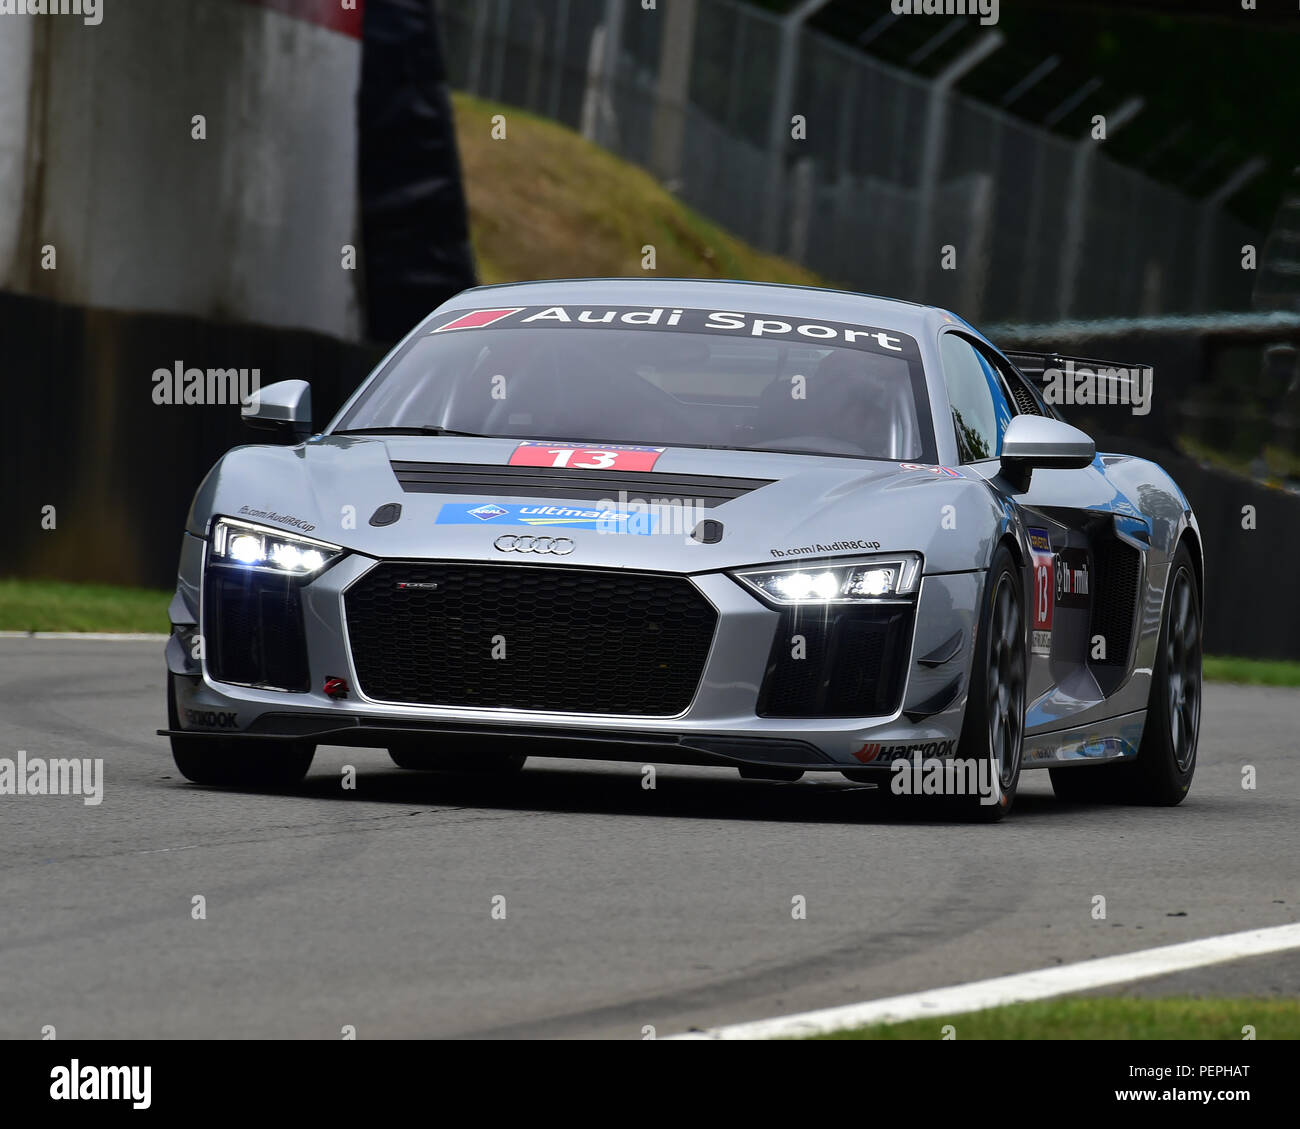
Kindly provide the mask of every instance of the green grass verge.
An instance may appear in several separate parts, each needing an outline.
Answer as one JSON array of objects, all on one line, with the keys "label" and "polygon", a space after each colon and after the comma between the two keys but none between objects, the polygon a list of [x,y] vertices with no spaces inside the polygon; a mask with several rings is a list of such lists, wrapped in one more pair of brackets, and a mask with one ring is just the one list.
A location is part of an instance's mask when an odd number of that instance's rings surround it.
[{"label": "green grass verge", "polygon": [[105,585],[7,579],[0,579],[0,631],[110,632],[121,633],[166,633],[170,630],[167,613],[171,592]]},{"label": "green grass verge", "polygon": [[1279,998],[1163,998],[1069,997],[969,1013],[847,1030],[814,1039],[942,1040],[944,1026],[952,1025],[957,1039],[1077,1040],[1242,1040],[1244,1027],[1254,1027],[1257,1039],[1300,1039],[1300,1000]]},{"label": "green grass verge", "polygon": [[1289,451],[1274,444],[1264,444],[1261,450],[1253,454],[1244,454],[1224,449],[1220,444],[1206,442],[1189,435],[1180,435],[1177,441],[1184,454],[1200,462],[1252,479],[1262,466],[1263,482],[1279,488],[1288,480],[1300,479],[1300,457]]},{"label": "green grass verge", "polygon": [[1243,684],[1294,687],[1300,686],[1300,663],[1286,660],[1261,660],[1223,656],[1206,656],[1204,660],[1204,677],[1208,680]]}]

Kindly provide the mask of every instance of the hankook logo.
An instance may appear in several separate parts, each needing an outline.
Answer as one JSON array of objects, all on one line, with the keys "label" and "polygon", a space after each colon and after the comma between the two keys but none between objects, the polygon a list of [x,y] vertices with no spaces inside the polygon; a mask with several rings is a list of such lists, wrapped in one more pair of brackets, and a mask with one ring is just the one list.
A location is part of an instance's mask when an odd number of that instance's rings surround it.
[{"label": "hankook logo", "polygon": [[494,548],[503,552],[550,554],[564,556],[574,552],[575,544],[571,538],[557,538],[509,535],[504,535],[494,540]]}]

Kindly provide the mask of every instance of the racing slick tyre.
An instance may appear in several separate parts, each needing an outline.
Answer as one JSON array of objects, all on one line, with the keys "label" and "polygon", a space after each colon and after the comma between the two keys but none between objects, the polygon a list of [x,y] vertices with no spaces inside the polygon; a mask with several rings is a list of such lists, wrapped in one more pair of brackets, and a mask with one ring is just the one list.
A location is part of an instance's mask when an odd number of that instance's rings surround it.
[{"label": "racing slick tyre", "polygon": [[954,805],[969,819],[992,823],[1007,815],[1014,803],[1020,777],[1028,678],[1027,641],[1023,577],[1006,545],[998,546],[988,573],[978,630],[970,689],[956,758],[990,765],[986,775],[992,786],[991,792],[953,797]]},{"label": "racing slick tyre", "polygon": [[197,784],[276,790],[292,787],[304,778],[314,758],[315,746],[296,742],[172,737],[171,742],[174,763],[185,778]]},{"label": "racing slick tyre", "polygon": [[1050,770],[1054,792],[1060,799],[1087,801],[1122,801],[1160,806],[1175,806],[1186,797],[1194,773],[1199,733],[1202,676],[1201,603],[1190,552],[1180,543],[1171,563],[1166,590],[1164,619],[1162,623],[1141,745],[1134,762],[1092,767],[1080,766]]},{"label": "racing slick tyre", "polygon": [[[967,793],[945,797],[937,806],[971,821],[994,822],[1004,817],[1013,807],[1020,774],[1027,690],[1027,638],[1022,575],[1005,544],[996,549],[987,575],[977,632],[971,679],[962,730],[954,760],[974,770],[961,773],[963,781],[980,785]],[[935,804],[937,797],[895,794],[892,778],[878,787],[883,799],[921,813]]]},{"label": "racing slick tyre", "polygon": [[[275,790],[291,787],[301,781],[309,769],[315,754],[315,745],[310,743],[269,740],[173,736],[170,740],[172,755],[177,768],[186,779],[197,784]],[[179,724],[173,689],[173,675],[168,675],[168,708],[169,728],[176,730]]]},{"label": "racing slick tyre", "polygon": [[520,771],[526,760],[526,754],[503,752],[487,748],[481,741],[460,739],[453,737],[435,737],[432,741],[390,747],[388,751],[391,758],[398,767],[409,770],[467,772],[510,774]]}]

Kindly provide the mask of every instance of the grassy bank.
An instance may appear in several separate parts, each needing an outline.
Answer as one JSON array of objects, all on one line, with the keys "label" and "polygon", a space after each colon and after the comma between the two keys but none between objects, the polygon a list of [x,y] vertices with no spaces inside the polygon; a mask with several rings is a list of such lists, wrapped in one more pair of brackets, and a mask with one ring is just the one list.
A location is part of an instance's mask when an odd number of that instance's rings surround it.
[{"label": "grassy bank", "polygon": [[1300,1039],[1300,1000],[1275,998],[1261,999],[1238,998],[1204,999],[1180,997],[1146,999],[1103,997],[1058,999],[998,1008],[966,1014],[860,1028],[817,1037],[827,1039],[932,1040],[944,1038],[943,1027],[952,1025],[957,1039],[1068,1040],[1091,1039],[1148,1040],[1242,1040],[1244,1027],[1254,1027],[1258,1039]]},{"label": "grassy bank", "polygon": [[1261,660],[1223,656],[1207,656],[1204,660],[1204,677],[1208,680],[1243,684],[1292,687],[1300,686],[1300,663],[1284,660]]},{"label": "grassy bank", "polygon": [[0,631],[59,631],[63,632],[166,633],[169,629],[167,614],[170,593],[156,590],[51,581],[0,579]]},{"label": "grassy bank", "polygon": [[[569,128],[511,107],[456,93],[454,100],[457,134],[469,206],[471,234],[481,282],[494,283],[543,278],[620,276],[730,278],[827,286],[817,275],[787,260],[758,252],[685,206],[645,171],[590,143]],[[655,270],[642,268],[643,246],[655,247]],[[493,139],[493,116],[504,115],[505,139]]]}]

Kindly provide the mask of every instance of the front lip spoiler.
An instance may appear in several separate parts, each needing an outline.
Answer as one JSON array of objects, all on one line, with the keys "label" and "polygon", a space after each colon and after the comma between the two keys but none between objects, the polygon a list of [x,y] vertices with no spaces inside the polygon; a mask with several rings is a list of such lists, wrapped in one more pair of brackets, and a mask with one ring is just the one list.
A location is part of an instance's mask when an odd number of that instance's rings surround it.
[{"label": "front lip spoiler", "polygon": [[262,714],[250,727],[238,732],[159,729],[157,735],[171,737],[292,741],[311,740],[320,744],[381,748],[401,740],[432,735],[452,735],[517,740],[529,746],[516,751],[539,757],[625,761],[725,767],[752,766],[837,771],[844,767],[810,743],[793,739],[671,734],[648,732],[505,725],[462,725],[437,722],[381,722],[358,716],[318,718],[306,714]]}]

